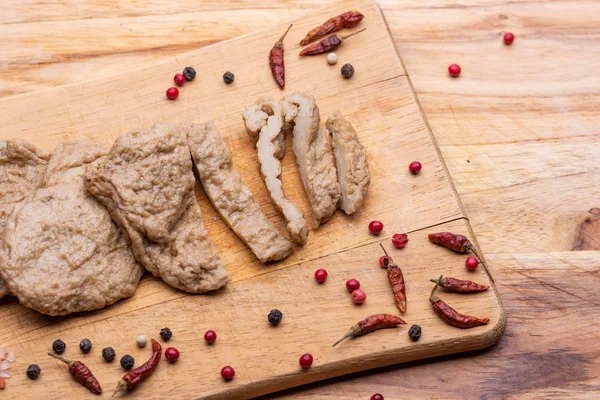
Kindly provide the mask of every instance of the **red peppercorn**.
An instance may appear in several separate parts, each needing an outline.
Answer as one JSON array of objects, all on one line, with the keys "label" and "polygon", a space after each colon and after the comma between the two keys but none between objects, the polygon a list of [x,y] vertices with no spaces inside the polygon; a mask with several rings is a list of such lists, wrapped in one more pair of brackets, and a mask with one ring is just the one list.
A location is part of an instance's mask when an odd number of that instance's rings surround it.
[{"label": "red peppercorn", "polygon": [[352,301],[356,304],[361,304],[365,302],[366,298],[367,297],[365,292],[363,290],[357,289],[351,293]]},{"label": "red peppercorn", "polygon": [[174,81],[178,86],[182,86],[186,81],[185,76],[182,74],[179,73],[174,76]]},{"label": "red peppercorn", "polygon": [[451,77],[457,77],[459,76],[461,72],[461,67],[456,64],[452,64],[448,67],[448,71]]},{"label": "red peppercorn", "polygon": [[166,359],[170,362],[174,362],[178,360],[180,355],[179,351],[175,348],[174,347],[170,347],[165,350],[165,355]]},{"label": "red peppercorn", "polygon": [[378,393],[377,393],[373,395],[372,395],[370,399],[371,400],[384,400],[384,396]]},{"label": "red peppercorn", "polygon": [[383,223],[379,221],[375,220],[370,222],[368,228],[370,233],[374,235],[378,235],[383,229]]},{"label": "red peppercorn", "polygon": [[316,270],[314,275],[317,282],[322,283],[327,279],[328,274],[326,270],[324,269],[319,269],[317,270]]},{"label": "red peppercorn", "polygon": [[379,258],[379,265],[383,268],[387,268],[389,264],[389,259],[388,257],[384,255]]},{"label": "red peppercorn", "polygon": [[211,344],[215,342],[217,338],[217,334],[212,330],[209,330],[205,332],[204,337],[205,341],[209,344]]},{"label": "red peppercorn", "polygon": [[409,170],[413,175],[417,175],[420,171],[422,168],[422,164],[418,161],[414,161],[409,164]]},{"label": "red peppercorn", "polygon": [[179,90],[177,88],[173,87],[172,87],[168,89],[167,88],[166,95],[169,99],[173,100],[177,98],[179,94]]},{"label": "red peppercorn", "polygon": [[514,39],[515,38],[513,33],[507,32],[504,36],[504,43],[507,45],[509,45],[513,43]]},{"label": "red peppercorn", "polygon": [[472,271],[474,271],[478,266],[479,262],[477,258],[472,256],[470,257],[469,257],[465,260],[465,264],[466,268]]},{"label": "red peppercorn", "polygon": [[229,366],[226,366],[222,368],[221,373],[222,378],[227,381],[228,381],[234,378],[235,372],[233,368]]},{"label": "red peppercorn", "polygon": [[305,369],[309,368],[312,365],[313,361],[313,356],[310,354],[306,353],[300,357],[299,362],[302,368]]},{"label": "red peppercorn", "polygon": [[346,283],[346,287],[348,290],[348,291],[352,292],[360,288],[360,283],[358,280],[353,278],[353,279],[348,280]]},{"label": "red peppercorn", "polygon": [[392,238],[392,244],[397,248],[401,248],[405,247],[408,241],[409,240],[407,235],[405,234],[394,234]]}]

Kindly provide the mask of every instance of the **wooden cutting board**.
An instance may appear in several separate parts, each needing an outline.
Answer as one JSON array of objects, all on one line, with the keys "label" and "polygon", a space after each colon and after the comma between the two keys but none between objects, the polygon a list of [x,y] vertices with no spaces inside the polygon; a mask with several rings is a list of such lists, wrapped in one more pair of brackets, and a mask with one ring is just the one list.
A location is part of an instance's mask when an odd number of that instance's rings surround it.
[{"label": "wooden cutting board", "polygon": [[[441,294],[442,298],[461,312],[491,319],[489,325],[467,330],[447,326],[434,315],[427,298],[433,285],[428,280],[441,274],[488,283],[493,279],[481,268],[471,273],[464,268],[465,257],[428,242],[428,232],[451,231],[474,237],[405,70],[393,44],[384,18],[376,3],[367,0],[343,1],[297,20],[285,41],[287,77],[286,91],[280,91],[270,75],[267,58],[270,48],[287,27],[287,23],[211,46],[151,65],[141,65],[137,70],[0,101],[0,139],[22,138],[51,151],[61,139],[89,138],[110,144],[119,134],[160,121],[205,121],[213,118],[233,153],[234,163],[269,218],[284,232],[282,221],[271,205],[259,174],[255,148],[246,135],[240,113],[260,96],[279,96],[298,90],[315,95],[323,119],[338,109],[353,123],[367,151],[372,179],[364,209],[349,217],[339,211],[328,223],[310,232],[308,243],[282,262],[263,266],[216,214],[199,186],[196,191],[205,222],[233,281],[224,289],[207,295],[187,295],[150,276],[144,276],[134,296],[102,310],[61,318],[46,317],[19,305],[15,298],[0,299],[0,346],[15,350],[17,358],[2,398],[38,398],[55,399],[92,396],[69,377],[65,366],[46,355],[55,339],[60,338],[67,344],[66,358],[84,360],[102,384],[107,399],[123,373],[117,360],[109,365],[101,359],[101,348],[112,345],[118,356],[131,353],[139,366],[149,357],[149,350],[136,348],[135,337],[139,334],[157,338],[160,329],[167,326],[175,333],[169,344],[181,350],[181,359],[174,365],[163,360],[155,373],[133,393],[136,397],[152,399],[174,398],[246,398],[340,375],[396,363],[482,348],[494,344],[504,332],[506,320],[496,289],[473,295]],[[377,265],[382,242],[402,267],[407,283],[408,311],[402,316],[409,324],[396,329],[379,331],[332,348],[331,344],[359,320],[376,313],[397,313],[385,271]],[[366,15],[360,26],[343,34],[366,27],[367,31],[348,40],[336,51],[340,59],[335,67],[327,64],[324,56],[300,58],[298,43],[307,31],[328,18],[354,8]],[[311,215],[291,150],[282,161],[286,194],[301,205],[307,217]],[[172,76],[191,64],[198,72],[196,79],[180,89],[181,95],[175,102],[165,99],[165,90],[172,85]],[[344,282],[356,277],[369,298],[362,306],[352,304]],[[392,249],[390,238],[395,233],[409,232],[410,241],[403,250]],[[267,324],[267,313],[275,307],[283,311],[283,322],[276,329]],[[384,222],[385,228],[380,236],[369,235],[366,224],[375,218]],[[24,369],[34,362],[43,370],[38,381],[27,380]],[[308,371],[299,368],[298,357],[307,352],[314,356],[314,364]],[[413,323],[423,328],[421,341],[411,342],[406,332]],[[351,80],[342,79],[339,68],[348,61],[357,70]],[[226,365],[236,368],[235,380],[224,383],[219,370]],[[90,338],[95,347],[85,356],[77,349],[80,339]],[[319,268],[326,268],[330,275],[324,284],[315,283],[313,272]],[[219,340],[210,347],[202,338],[207,329],[216,330]],[[410,174],[407,167],[412,160],[422,161],[423,169],[417,177]],[[236,74],[235,83],[226,86],[220,77],[228,69]]]}]

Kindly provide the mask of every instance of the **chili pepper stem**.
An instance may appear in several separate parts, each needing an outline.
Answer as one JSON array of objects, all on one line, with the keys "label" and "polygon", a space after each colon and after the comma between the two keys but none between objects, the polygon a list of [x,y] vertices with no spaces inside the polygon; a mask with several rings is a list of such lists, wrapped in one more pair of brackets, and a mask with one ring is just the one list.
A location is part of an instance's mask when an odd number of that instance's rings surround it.
[{"label": "chili pepper stem", "polygon": [[438,300],[439,302],[439,298],[436,293],[438,286],[440,286],[443,276],[441,275],[436,282],[435,286],[433,288],[429,299],[432,304],[435,304]]},{"label": "chili pepper stem", "polygon": [[357,325],[355,325],[341,338],[332,345],[332,347],[334,347],[341,342],[349,337],[353,337],[359,335],[360,333],[360,327]]},{"label": "chili pepper stem", "polygon": [[360,30],[351,34],[344,36],[340,36],[340,40],[346,40],[348,38],[358,34],[366,30],[366,28],[364,28]]},{"label": "chili pepper stem", "polygon": [[294,24],[290,24],[286,31],[284,33],[280,38],[275,44],[274,46],[277,47],[283,47],[283,41],[285,37],[293,25]]},{"label": "chili pepper stem", "polygon": [[122,391],[127,389],[127,383],[122,379],[118,381],[117,388],[116,388],[111,397],[111,398],[115,397],[118,392]]},{"label": "chili pepper stem", "polygon": [[71,365],[72,363],[72,361],[70,361],[62,357],[49,353],[46,353],[50,356],[60,360],[61,361],[68,365]]}]

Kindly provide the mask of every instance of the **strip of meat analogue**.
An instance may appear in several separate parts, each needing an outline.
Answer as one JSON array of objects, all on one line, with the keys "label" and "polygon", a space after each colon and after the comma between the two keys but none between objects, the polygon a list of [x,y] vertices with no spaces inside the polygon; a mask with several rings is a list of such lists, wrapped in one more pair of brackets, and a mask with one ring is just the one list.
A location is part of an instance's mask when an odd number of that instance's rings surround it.
[{"label": "strip of meat analogue", "polygon": [[283,104],[286,122],[293,126],[293,147],[303,184],[311,206],[313,228],[317,228],[323,223],[330,219],[337,209],[341,194],[340,184],[337,179],[330,134],[327,130],[319,127],[320,119],[319,110],[312,95],[307,95],[296,92],[283,99]]},{"label": "strip of meat analogue", "polygon": [[224,220],[231,228],[248,246],[262,262],[280,260],[288,256],[292,251],[292,244],[279,233],[277,229],[262,212],[252,193],[242,181],[238,171],[234,168],[230,151],[219,133],[213,121],[202,124],[183,123],[178,126],[187,134],[188,142],[194,163],[198,171],[201,182],[207,195],[216,209]]},{"label": "strip of meat analogue", "polygon": [[[41,183],[50,154],[50,153],[35,147],[24,140],[10,140],[0,142],[0,237],[4,229],[7,217],[13,210],[14,206],[35,190]],[[0,298],[10,293],[0,276]]]},{"label": "strip of meat analogue", "polygon": [[86,168],[98,162],[108,151],[108,147],[91,141],[66,141],[60,143],[50,159],[41,187],[15,206],[13,212],[8,216],[0,249],[1,274],[11,291],[23,305],[49,315],[62,315],[101,308],[133,294],[141,277],[143,270],[133,257],[125,239],[105,208],[84,189],[84,176]]},{"label": "strip of meat analogue", "polygon": [[220,288],[228,283],[228,277],[214,245],[208,236],[194,192],[195,181],[192,170],[192,164],[185,134],[179,131],[174,124],[158,124],[150,128],[123,134],[116,141],[105,159],[86,172],[86,188],[105,205],[130,240],[133,253],[138,261],[149,271],[175,288],[192,293],[199,293]]},{"label": "strip of meat analogue", "polygon": [[283,190],[281,178],[282,171],[280,160],[285,152],[284,116],[281,104],[273,98],[264,98],[249,106],[243,114],[246,129],[250,137],[257,140],[256,145],[261,173],[271,200],[275,207],[283,216],[286,222],[286,228],[290,235],[292,241],[301,245],[306,243],[308,232],[308,227],[301,208],[294,202],[286,198]]},{"label": "strip of meat analogue", "polygon": [[334,151],[337,169],[337,175],[341,188],[341,208],[345,213],[349,215],[355,212],[362,207],[370,180],[370,175],[368,167],[365,148],[361,144],[357,134],[352,125],[338,112],[336,112],[328,118],[326,125],[333,138]]}]

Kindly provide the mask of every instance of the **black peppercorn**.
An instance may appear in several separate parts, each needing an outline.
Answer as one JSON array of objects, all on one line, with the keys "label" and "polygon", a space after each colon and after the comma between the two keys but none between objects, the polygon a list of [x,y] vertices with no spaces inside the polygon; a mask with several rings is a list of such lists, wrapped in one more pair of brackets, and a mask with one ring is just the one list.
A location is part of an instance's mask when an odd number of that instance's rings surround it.
[{"label": "black peppercorn", "polygon": [[183,69],[183,74],[186,80],[187,81],[191,81],[195,78],[196,74],[196,72],[194,68],[192,67],[187,67]]},{"label": "black peppercorn", "polygon": [[268,320],[271,325],[276,326],[279,324],[282,319],[283,316],[281,311],[277,309],[271,310],[268,316]]},{"label": "black peppercorn", "polygon": [[173,335],[171,330],[168,328],[163,328],[162,330],[161,328],[160,334],[161,338],[165,341],[169,341]]},{"label": "black peppercorn", "polygon": [[32,364],[27,368],[27,372],[26,372],[28,377],[33,380],[37,379],[41,371],[40,367],[38,365]]},{"label": "black peppercorn", "polygon": [[102,356],[106,362],[111,362],[115,359],[116,355],[115,350],[111,347],[107,347],[102,350]]},{"label": "black peppercorn", "polygon": [[412,325],[408,332],[409,336],[413,341],[418,341],[421,336],[421,327],[417,325]]},{"label": "black peppercorn", "polygon": [[223,75],[223,79],[226,84],[230,84],[234,82],[235,76],[232,72],[228,71]]},{"label": "black peppercorn", "polygon": [[66,345],[62,340],[58,339],[54,341],[52,347],[53,351],[58,354],[62,354],[65,350],[66,349]]},{"label": "black peppercorn", "polygon": [[85,354],[89,353],[92,347],[92,342],[87,338],[86,338],[82,340],[79,345],[81,351]]},{"label": "black peppercorn", "polygon": [[123,356],[120,361],[121,367],[126,370],[130,370],[133,366],[135,362],[134,358],[131,355],[127,354]]},{"label": "black peppercorn", "polygon": [[347,63],[346,65],[345,63],[341,69],[342,76],[347,79],[348,79],[353,76],[354,72],[354,68],[351,64]]}]

